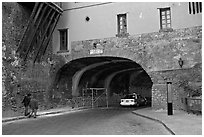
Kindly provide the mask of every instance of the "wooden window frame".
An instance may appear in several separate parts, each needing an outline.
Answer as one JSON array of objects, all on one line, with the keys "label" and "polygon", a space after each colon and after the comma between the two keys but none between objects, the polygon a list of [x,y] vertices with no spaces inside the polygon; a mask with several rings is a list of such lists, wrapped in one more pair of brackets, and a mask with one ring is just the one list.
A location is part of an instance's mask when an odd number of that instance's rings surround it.
[{"label": "wooden window frame", "polygon": [[165,8],[159,8],[160,12],[160,31],[173,31],[172,26],[172,25],[171,21],[172,23],[171,18],[171,8],[169,7]]},{"label": "wooden window frame", "polygon": [[115,35],[118,37],[126,37],[130,34],[127,33],[127,14],[125,13],[123,14],[118,14],[117,17],[117,29],[118,33]]},{"label": "wooden window frame", "polygon": [[68,42],[69,44],[68,39],[68,28],[64,28],[66,29],[58,29],[59,33],[59,37],[60,43],[59,51],[57,52],[67,52],[68,50]]}]

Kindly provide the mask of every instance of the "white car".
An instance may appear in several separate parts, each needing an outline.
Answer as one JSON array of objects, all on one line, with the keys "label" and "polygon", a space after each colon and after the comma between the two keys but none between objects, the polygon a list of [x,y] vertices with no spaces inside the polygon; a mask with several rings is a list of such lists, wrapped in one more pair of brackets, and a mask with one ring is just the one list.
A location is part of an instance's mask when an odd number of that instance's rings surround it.
[{"label": "white car", "polygon": [[120,105],[123,106],[135,106],[146,105],[147,103],[147,102],[146,98],[145,98],[138,94],[130,94],[126,95],[123,99],[122,97],[121,100]]}]

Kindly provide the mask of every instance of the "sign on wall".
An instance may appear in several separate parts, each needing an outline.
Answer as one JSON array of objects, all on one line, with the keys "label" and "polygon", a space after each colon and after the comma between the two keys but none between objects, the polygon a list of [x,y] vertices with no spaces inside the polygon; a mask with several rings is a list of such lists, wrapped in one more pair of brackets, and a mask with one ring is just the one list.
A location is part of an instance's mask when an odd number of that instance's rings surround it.
[{"label": "sign on wall", "polygon": [[91,56],[93,54],[102,54],[103,52],[103,50],[101,49],[91,49],[90,52]]}]

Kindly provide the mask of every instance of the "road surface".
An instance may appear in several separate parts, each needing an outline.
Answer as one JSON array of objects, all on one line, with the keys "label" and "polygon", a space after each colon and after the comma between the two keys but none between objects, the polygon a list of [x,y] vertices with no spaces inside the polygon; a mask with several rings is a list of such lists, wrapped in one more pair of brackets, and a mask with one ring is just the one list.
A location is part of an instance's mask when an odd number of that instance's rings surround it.
[{"label": "road surface", "polygon": [[131,112],[136,108],[110,108],[108,109],[97,109],[85,110],[76,112],[47,116],[39,117],[35,119],[33,118],[22,120],[14,121],[16,122],[4,123],[2,125],[2,134],[5,135],[166,135],[170,133],[159,123],[137,116]]}]

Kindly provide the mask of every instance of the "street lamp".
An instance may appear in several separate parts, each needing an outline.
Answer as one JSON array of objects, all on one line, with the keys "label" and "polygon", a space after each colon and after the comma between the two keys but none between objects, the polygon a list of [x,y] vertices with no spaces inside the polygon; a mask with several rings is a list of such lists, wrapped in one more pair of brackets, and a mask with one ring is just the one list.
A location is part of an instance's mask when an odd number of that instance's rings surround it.
[{"label": "street lamp", "polygon": [[182,67],[184,62],[181,58],[181,56],[178,61],[178,63],[180,67],[181,69]]}]

